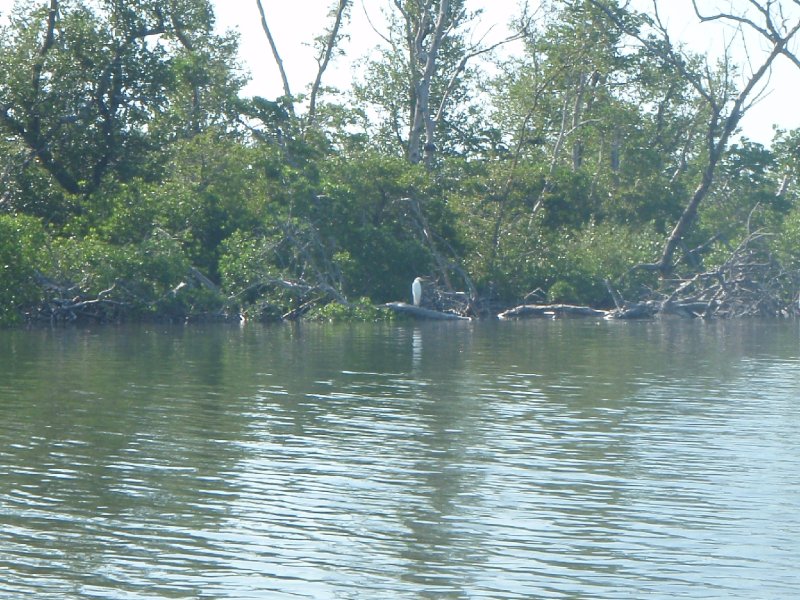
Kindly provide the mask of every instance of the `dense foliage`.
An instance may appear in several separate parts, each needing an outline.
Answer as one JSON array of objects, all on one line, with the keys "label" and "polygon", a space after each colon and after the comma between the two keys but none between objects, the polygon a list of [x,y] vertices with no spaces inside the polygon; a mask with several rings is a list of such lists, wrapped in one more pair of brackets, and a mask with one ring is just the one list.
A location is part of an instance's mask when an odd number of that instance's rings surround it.
[{"label": "dense foliage", "polygon": [[[677,278],[714,270],[748,239],[780,267],[789,303],[797,282],[800,211],[797,203],[800,133],[779,130],[770,148],[725,133],[723,126],[739,124],[734,86],[741,76],[726,60],[714,68],[646,32],[653,22],[614,1],[552,1],[535,19],[521,18],[516,38],[523,49],[507,60],[470,45],[468,33],[476,22],[462,2],[392,1],[398,12],[389,23],[393,43],[367,62],[349,94],[320,96],[312,118],[302,112],[302,98],[243,98],[236,37],[214,33],[214,15],[209,0],[51,0],[19,3],[0,35],[0,324],[31,320],[234,317],[281,319],[309,313],[321,318],[382,318],[370,304],[407,299],[411,280],[427,274],[444,297],[459,298],[473,314],[530,300],[611,306],[611,288],[626,298],[639,298]],[[681,231],[675,256],[661,252],[688,204],[702,187],[703,201]]]}]

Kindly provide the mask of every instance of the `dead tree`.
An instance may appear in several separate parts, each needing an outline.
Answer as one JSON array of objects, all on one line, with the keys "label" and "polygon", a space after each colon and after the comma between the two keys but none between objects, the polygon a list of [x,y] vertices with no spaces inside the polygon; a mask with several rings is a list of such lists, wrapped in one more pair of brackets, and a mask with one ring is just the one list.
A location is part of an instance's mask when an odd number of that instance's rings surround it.
[{"label": "dead tree", "polygon": [[652,27],[645,32],[628,24],[608,0],[588,0],[602,10],[613,24],[648,50],[653,56],[681,74],[693,88],[708,110],[708,118],[705,129],[705,161],[693,193],[670,233],[656,262],[639,267],[656,271],[663,277],[667,277],[674,271],[676,251],[694,224],[701,204],[711,191],[718,165],[728,149],[730,140],[748,110],[763,91],[762,87],[776,59],[783,55],[800,68],[800,62],[789,46],[800,30],[800,15],[790,15],[790,5],[798,2],[769,0],[765,1],[749,0],[742,13],[726,12],[702,13],[696,0],[692,2],[697,17],[703,22],[720,22],[734,24],[743,40],[746,32],[757,35],[767,46],[759,64],[755,62],[751,73],[742,86],[737,89],[734,83],[730,59],[726,54],[723,61],[723,86],[715,82],[716,73],[707,65],[704,70],[695,69],[691,63],[673,43],[659,13],[656,0],[652,0],[652,10],[648,20]]}]

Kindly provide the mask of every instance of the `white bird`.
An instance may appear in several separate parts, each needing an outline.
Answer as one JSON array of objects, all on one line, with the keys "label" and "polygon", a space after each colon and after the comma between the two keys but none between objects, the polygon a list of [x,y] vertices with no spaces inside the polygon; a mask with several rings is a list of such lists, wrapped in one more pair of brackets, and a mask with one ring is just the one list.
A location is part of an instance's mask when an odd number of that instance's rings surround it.
[{"label": "white bird", "polygon": [[412,286],[412,292],[413,302],[414,306],[420,306],[421,301],[422,297],[422,278],[418,277],[413,280]]}]

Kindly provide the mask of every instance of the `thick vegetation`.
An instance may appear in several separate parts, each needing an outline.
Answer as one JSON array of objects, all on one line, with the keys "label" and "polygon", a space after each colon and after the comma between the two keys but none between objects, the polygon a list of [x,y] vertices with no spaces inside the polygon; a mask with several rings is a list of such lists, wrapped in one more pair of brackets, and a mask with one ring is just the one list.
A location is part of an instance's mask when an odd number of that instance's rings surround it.
[{"label": "thick vegetation", "polygon": [[[464,0],[391,0],[386,47],[367,63],[352,88],[334,96],[319,82],[346,29],[349,1],[334,2],[334,26],[317,40],[321,71],[308,96],[243,97],[235,36],[216,34],[209,0],[51,0],[19,3],[0,34],[0,322],[91,320],[230,318],[381,318],[375,304],[407,298],[413,277],[428,275],[440,304],[478,315],[523,302],[573,303],[604,307],[637,300],[696,300],[698,315],[725,305],[720,314],[785,314],[796,302],[800,279],[799,132],[778,130],[770,148],[737,136],[740,122],[774,60],[789,58],[793,29],[787,1],[764,3],[753,15],[707,15],[752,30],[767,53],[743,75],[728,57],[713,66],[673,45],[657,16],[636,13],[613,0],[555,0],[535,16],[522,15],[512,36],[523,49],[509,59],[493,59],[492,48],[469,43],[477,23]],[[746,307],[733,294],[746,289]]]}]

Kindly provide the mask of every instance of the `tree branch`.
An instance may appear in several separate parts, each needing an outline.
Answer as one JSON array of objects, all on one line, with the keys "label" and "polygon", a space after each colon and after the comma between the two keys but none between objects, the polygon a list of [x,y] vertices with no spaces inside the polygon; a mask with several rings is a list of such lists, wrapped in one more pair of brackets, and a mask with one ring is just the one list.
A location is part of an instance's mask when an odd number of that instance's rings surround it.
[{"label": "tree branch", "polygon": [[288,105],[290,112],[294,113],[293,97],[290,88],[287,75],[281,58],[267,22],[265,12],[261,0],[255,0],[260,14],[262,27],[269,43],[273,56],[279,70],[283,86],[284,94],[289,103]]},{"label": "tree branch", "polygon": [[317,100],[323,75],[327,68],[339,38],[339,32],[343,21],[346,16],[346,12],[353,0],[338,0],[338,4],[335,10],[334,23],[325,39],[324,45],[317,60],[318,64],[318,69],[316,77],[312,85],[309,99],[308,120],[309,124],[315,120]]}]

